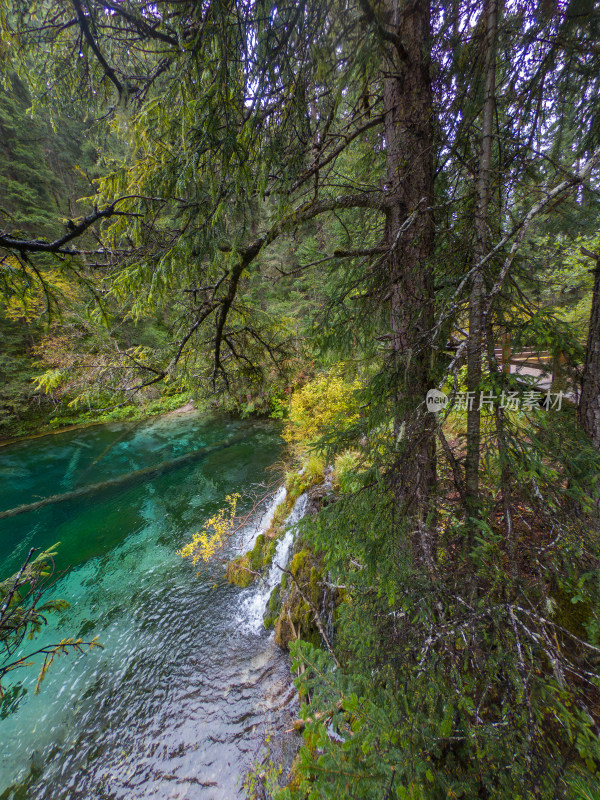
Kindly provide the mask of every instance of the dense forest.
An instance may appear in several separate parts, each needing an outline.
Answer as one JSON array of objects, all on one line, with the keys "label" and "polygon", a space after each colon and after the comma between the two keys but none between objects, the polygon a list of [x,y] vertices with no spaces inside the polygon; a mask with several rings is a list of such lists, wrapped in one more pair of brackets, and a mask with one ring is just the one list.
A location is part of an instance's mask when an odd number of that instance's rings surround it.
[{"label": "dense forest", "polygon": [[[284,419],[292,490],[328,479],[331,488],[301,529],[313,565],[297,588],[310,613],[288,645],[303,706],[304,741],[287,785],[279,786],[274,764],[249,783],[253,796],[359,798],[592,798],[600,796],[600,494],[600,4],[591,0],[329,0],[274,2],[163,0],[5,0],[0,5],[0,434],[7,437],[73,421],[151,413],[195,398],[196,406]],[[328,636],[318,614],[323,592],[334,598],[334,636]],[[29,565],[23,578],[39,581],[40,565]]]}]

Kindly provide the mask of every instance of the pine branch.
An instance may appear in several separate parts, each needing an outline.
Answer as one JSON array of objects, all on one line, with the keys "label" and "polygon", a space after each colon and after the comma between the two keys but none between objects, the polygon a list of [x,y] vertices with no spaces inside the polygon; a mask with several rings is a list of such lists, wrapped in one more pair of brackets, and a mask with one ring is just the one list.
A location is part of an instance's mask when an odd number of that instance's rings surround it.
[{"label": "pine branch", "polygon": [[15,250],[21,253],[33,253],[40,252],[73,255],[78,252],[73,249],[64,247],[70,242],[79,237],[98,220],[105,219],[115,216],[141,216],[130,212],[119,212],[115,206],[123,201],[137,197],[139,195],[126,195],[115,200],[108,206],[101,210],[96,209],[90,214],[84,217],[77,223],[71,222],[70,229],[68,233],[52,242],[48,242],[40,239],[23,239],[14,237],[6,233],[0,232],[0,246],[11,250]]}]

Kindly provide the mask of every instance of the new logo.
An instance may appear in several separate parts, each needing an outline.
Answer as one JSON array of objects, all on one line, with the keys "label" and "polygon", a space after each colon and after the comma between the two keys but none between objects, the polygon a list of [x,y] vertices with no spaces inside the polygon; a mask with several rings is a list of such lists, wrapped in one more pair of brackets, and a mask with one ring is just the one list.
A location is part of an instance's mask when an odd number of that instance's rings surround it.
[{"label": "new logo", "polygon": [[448,398],[445,393],[435,389],[430,389],[426,396],[426,404],[427,410],[434,413],[442,411],[448,402]]}]

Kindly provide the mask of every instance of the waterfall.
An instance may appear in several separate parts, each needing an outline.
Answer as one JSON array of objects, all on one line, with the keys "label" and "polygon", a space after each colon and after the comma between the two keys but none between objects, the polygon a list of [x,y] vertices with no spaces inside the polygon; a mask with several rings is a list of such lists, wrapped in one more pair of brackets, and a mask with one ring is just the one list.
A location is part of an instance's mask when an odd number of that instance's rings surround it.
[{"label": "waterfall", "polygon": [[268,530],[272,523],[275,512],[278,506],[284,501],[287,494],[285,485],[282,485],[275,494],[268,505],[266,510],[260,520],[258,525],[250,526],[251,535],[248,542],[244,536],[242,540],[243,552],[245,552],[252,549],[259,535],[263,534]]},{"label": "waterfall", "polygon": [[263,617],[273,588],[280,582],[282,573],[280,568],[286,568],[296,533],[296,523],[305,515],[309,496],[305,492],[296,501],[284,524],[285,532],[278,542],[268,573],[259,581],[258,585],[253,587],[248,591],[252,592],[243,598],[240,609],[241,611],[240,622],[247,631],[258,634],[263,628]]}]

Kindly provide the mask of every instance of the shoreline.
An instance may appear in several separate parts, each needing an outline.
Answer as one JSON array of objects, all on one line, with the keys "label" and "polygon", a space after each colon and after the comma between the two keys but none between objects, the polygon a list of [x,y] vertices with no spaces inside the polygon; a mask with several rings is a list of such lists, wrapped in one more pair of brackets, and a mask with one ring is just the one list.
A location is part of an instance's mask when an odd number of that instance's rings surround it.
[{"label": "shoreline", "polygon": [[92,420],[74,424],[52,430],[39,432],[16,437],[10,439],[0,440],[0,449],[18,443],[80,429],[83,429],[98,425],[129,422],[138,423],[150,418],[187,413],[199,410],[194,407],[193,401],[190,400],[179,408],[152,414],[145,414],[133,419],[111,420]]}]

